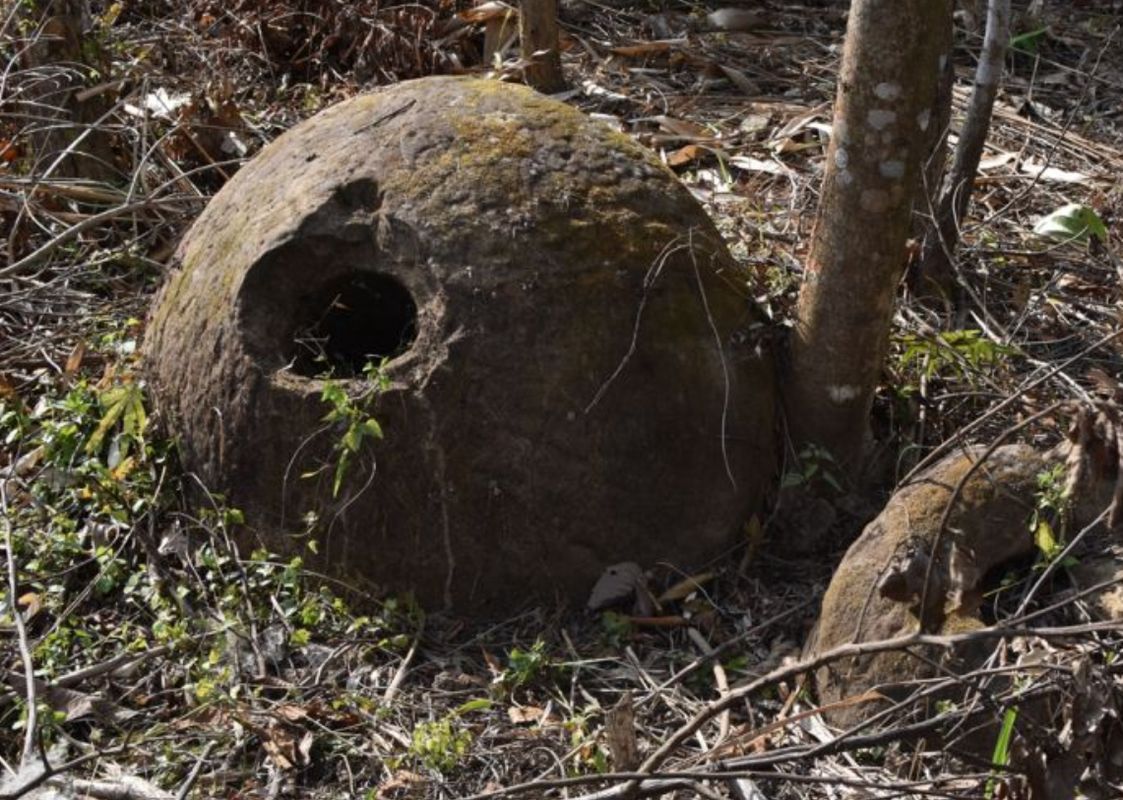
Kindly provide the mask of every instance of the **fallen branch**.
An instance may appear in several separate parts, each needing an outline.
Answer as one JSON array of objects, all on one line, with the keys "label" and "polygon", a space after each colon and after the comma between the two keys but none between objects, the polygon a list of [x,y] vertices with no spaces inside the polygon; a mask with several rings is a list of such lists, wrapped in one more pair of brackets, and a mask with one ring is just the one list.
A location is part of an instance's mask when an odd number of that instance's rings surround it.
[{"label": "fallen branch", "polygon": [[[17,630],[19,650],[26,675],[34,675],[33,660],[26,627],[18,599],[18,583],[12,534],[12,526],[7,500],[6,483],[0,481],[0,515],[3,519],[4,538],[7,558],[8,600],[9,608]],[[34,752],[38,725],[35,681],[25,681],[26,709],[26,717],[24,731],[24,740],[20,762],[21,766],[28,765]]]},{"label": "fallen branch", "polygon": [[206,198],[187,197],[164,200],[147,200],[121,206],[93,215],[61,232],[29,254],[5,267],[0,269],[0,279],[10,278],[28,269],[59,248],[84,232],[103,223],[119,217],[143,211],[189,203],[205,202]]},{"label": "fallen branch", "polygon": [[[764,688],[793,678],[839,660],[916,647],[952,648],[971,642],[1035,637],[1048,640],[1071,638],[1099,632],[1119,632],[1118,622],[1107,622],[1039,629],[993,627],[952,635],[912,634],[885,640],[846,644],[804,660],[780,667],[708,704],[681,726],[633,772],[604,774],[528,782],[466,797],[462,800],[481,800],[528,793],[540,793],[545,789],[608,781],[625,782],[608,792],[574,800],[624,798],[653,789],[656,780],[680,780],[725,779],[737,777],[798,779],[813,782],[828,780],[814,776],[797,776],[755,771],[729,771],[718,769],[679,772],[658,770],[674,751],[709,721]],[[942,792],[926,791],[918,787],[925,784],[907,784],[909,792],[922,795],[947,796]],[[873,734],[883,744],[886,736],[900,738],[900,730]],[[924,731],[931,730],[939,721],[927,720],[916,724]],[[856,737],[850,741],[867,747],[867,740]],[[781,760],[792,760],[790,755]]]},{"label": "fallen branch", "polygon": [[[763,688],[798,676],[839,660],[920,646],[948,649],[967,643],[994,639],[1005,640],[1031,636],[1045,639],[1068,638],[1094,632],[1119,632],[1119,624],[1115,621],[1074,626],[1035,629],[994,627],[952,635],[913,634],[886,640],[844,644],[808,659],[778,668],[746,685],[733,690],[728,695],[708,704],[672,735],[642,763],[637,773],[642,776],[656,770],[684,742],[715,716]],[[633,789],[639,785],[639,779],[629,782]]]}]

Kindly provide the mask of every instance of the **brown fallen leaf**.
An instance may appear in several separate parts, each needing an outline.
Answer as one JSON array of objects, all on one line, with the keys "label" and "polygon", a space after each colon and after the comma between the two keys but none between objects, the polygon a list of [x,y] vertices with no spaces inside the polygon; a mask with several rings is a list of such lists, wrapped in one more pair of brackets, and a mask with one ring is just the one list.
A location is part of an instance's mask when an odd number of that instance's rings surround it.
[{"label": "brown fallen leaf", "polygon": [[[52,710],[63,714],[67,722],[87,718],[93,718],[103,723],[120,725],[137,716],[139,712],[132,711],[96,695],[62,687],[49,685],[45,681],[34,679],[35,692],[40,701],[45,702]],[[9,686],[22,695],[26,693],[26,685],[23,675],[9,672],[6,680]]]},{"label": "brown fallen leaf", "polygon": [[745,95],[756,95],[760,93],[759,86],[748,77],[744,72],[729,66],[720,63],[718,67],[723,74]]},{"label": "brown fallen leaf", "polygon": [[712,142],[716,138],[711,130],[698,124],[665,115],[658,115],[650,119],[656,122],[666,131],[678,137],[695,141]]},{"label": "brown fallen leaf", "polygon": [[631,692],[626,691],[618,702],[606,715],[605,732],[614,767],[618,771],[628,772],[638,768],[640,761],[635,725],[634,705]]},{"label": "brown fallen leaf", "polygon": [[706,15],[703,30],[710,31],[735,32],[743,32],[752,30],[761,26],[763,19],[760,10],[731,7],[727,7],[714,10]]},{"label": "brown fallen leaf", "polygon": [[668,166],[675,167],[679,167],[684,166],[694,161],[705,152],[699,145],[691,144],[683,147],[669,154],[666,159]]},{"label": "brown fallen leaf", "polygon": [[594,586],[586,606],[594,612],[636,596],[639,588],[646,585],[646,577],[642,568],[634,562],[623,562],[606,568]]},{"label": "brown fallen leaf", "polygon": [[514,724],[531,724],[541,721],[545,715],[545,710],[536,706],[510,706],[507,710],[509,720]]},{"label": "brown fallen leaf", "polygon": [[638,44],[621,46],[613,48],[609,51],[616,55],[626,58],[639,58],[666,53],[670,51],[672,47],[672,41],[654,41]]},{"label": "brown fallen leaf", "polygon": [[497,679],[504,674],[504,670],[503,666],[496,657],[485,648],[481,648],[482,655],[484,660],[487,665],[489,671],[494,679]]},{"label": "brown fallen leaf", "polygon": [[85,342],[80,340],[75,344],[68,357],[64,369],[64,375],[68,378],[73,378],[77,373],[80,368],[86,352],[86,346]]},{"label": "brown fallen leaf", "polygon": [[8,399],[18,401],[19,397],[14,387],[8,378],[4,375],[0,373],[0,398]]},{"label": "brown fallen leaf", "polygon": [[273,708],[271,713],[278,718],[284,721],[291,722],[299,722],[309,717],[309,713],[304,707],[293,704],[282,704]]},{"label": "brown fallen leaf", "polygon": [[517,15],[517,10],[511,6],[504,3],[493,0],[459,12],[458,17],[466,22],[485,22],[492,19],[505,19],[509,16]]},{"label": "brown fallen leaf", "polygon": [[673,585],[663,592],[658,598],[658,603],[662,604],[682,600],[700,589],[706,583],[714,579],[715,575],[713,572],[705,572],[693,576],[689,576]]},{"label": "brown fallen leaf", "polygon": [[423,793],[423,787],[428,784],[428,779],[420,774],[404,770],[399,770],[379,785],[376,791],[376,797],[382,800],[387,800],[394,798],[420,797]]},{"label": "brown fallen leaf", "polygon": [[304,731],[272,720],[264,729],[258,731],[262,738],[262,746],[269,758],[279,769],[284,770],[307,766],[310,762],[311,750],[314,743],[312,731]]},{"label": "brown fallen leaf", "polygon": [[23,609],[22,614],[24,620],[29,622],[42,608],[42,603],[40,595],[35,592],[27,592],[17,598],[17,604]]}]

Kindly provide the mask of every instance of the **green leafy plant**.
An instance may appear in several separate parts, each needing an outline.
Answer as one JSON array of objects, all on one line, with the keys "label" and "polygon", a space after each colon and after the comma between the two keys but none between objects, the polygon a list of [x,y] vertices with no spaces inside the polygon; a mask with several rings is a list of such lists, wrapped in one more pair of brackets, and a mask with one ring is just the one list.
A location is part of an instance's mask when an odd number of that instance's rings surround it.
[{"label": "green leafy plant", "polygon": [[109,467],[116,467],[123,459],[127,458],[130,447],[134,445],[143,447],[148,418],[142,384],[128,378],[98,394],[98,401],[102,414],[97,426],[87,442],[85,450],[90,454],[99,453],[108,435],[115,430],[119,431],[111,440]]},{"label": "green leafy plant", "polygon": [[610,771],[611,764],[608,753],[603,746],[603,736],[599,735],[601,727],[599,722],[603,717],[604,710],[599,706],[590,704],[582,707],[562,721],[561,726],[569,735],[569,741],[574,761],[580,769],[595,773],[604,773]]},{"label": "green leafy plant", "polygon": [[508,666],[496,680],[507,690],[512,690],[526,686],[541,678],[554,667],[552,662],[545,650],[545,642],[539,638],[527,651],[516,647],[512,649],[508,655]]},{"label": "green leafy plant", "polygon": [[[997,768],[1006,768],[1010,762],[1010,747],[1013,737],[1014,727],[1018,713],[1018,708],[1007,708],[1003,717],[1003,722],[996,741],[992,757],[992,764]],[[989,800],[994,797],[997,789],[997,783],[995,778],[991,777],[988,781],[985,792],[985,797]]]},{"label": "green leafy plant", "polygon": [[1077,203],[1070,203],[1059,208],[1042,218],[1034,227],[1033,231],[1037,235],[1057,241],[1085,244],[1093,237],[1101,242],[1106,242],[1108,233],[1106,225],[1100,216],[1091,208]]},{"label": "green leafy plant", "polygon": [[457,766],[470,750],[474,739],[470,731],[457,726],[458,715],[451,714],[440,719],[420,723],[413,729],[409,750],[410,754],[426,767],[442,773],[448,772]]},{"label": "green leafy plant", "polygon": [[1035,507],[1029,523],[1030,530],[1034,536],[1034,540],[1046,563],[1054,561],[1065,549],[1065,524],[1070,504],[1070,499],[1065,491],[1066,471],[1064,464],[1058,464],[1036,475],[1037,489],[1035,496]]},{"label": "green leafy plant", "polygon": [[617,649],[622,647],[631,639],[635,632],[635,625],[627,616],[611,610],[607,610],[600,615],[600,625],[603,636],[609,646]]},{"label": "green leafy plant", "polygon": [[1031,31],[1016,35],[1010,38],[1008,45],[1011,51],[1017,51],[1032,55],[1036,54],[1042,42],[1045,38],[1048,32],[1048,27],[1041,27]]},{"label": "green leafy plant", "polygon": [[1017,354],[1017,349],[991,341],[978,329],[963,329],[942,332],[933,337],[905,334],[895,339],[904,348],[898,359],[898,366],[903,371],[912,371],[930,379],[937,376],[961,379],[973,383],[980,371],[998,364],[1005,358]]},{"label": "green leafy plant", "polygon": [[354,459],[358,456],[367,441],[384,438],[382,427],[371,413],[371,409],[380,394],[389,388],[389,379],[383,368],[385,361],[379,364],[368,363],[363,367],[364,388],[356,397],[352,397],[342,383],[330,379],[324,381],[320,399],[330,407],[323,420],[339,433],[332,447],[335,464],[332,474],[332,496],[338,497],[341,487]]},{"label": "green leafy plant", "polygon": [[810,443],[801,450],[797,461],[786,470],[781,482],[781,488],[791,488],[799,486],[810,486],[818,482],[823,483],[839,493],[843,491],[839,475],[838,466],[830,452],[826,448]]}]

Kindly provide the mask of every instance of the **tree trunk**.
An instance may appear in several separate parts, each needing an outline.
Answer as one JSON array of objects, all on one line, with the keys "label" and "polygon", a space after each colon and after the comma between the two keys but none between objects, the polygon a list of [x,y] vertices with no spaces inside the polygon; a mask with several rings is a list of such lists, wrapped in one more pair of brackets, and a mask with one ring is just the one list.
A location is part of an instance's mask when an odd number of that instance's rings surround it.
[{"label": "tree trunk", "polygon": [[561,66],[559,47],[559,28],[557,20],[557,0],[521,0],[519,25],[521,56],[529,64],[525,69],[526,82],[538,91],[548,94],[559,92],[566,88]]},{"label": "tree trunk", "polygon": [[904,266],[913,205],[929,140],[941,57],[951,57],[939,44],[947,40],[936,32],[950,24],[952,0],[854,0],[850,13],[834,115],[834,125],[808,261],[798,303],[785,396],[788,425],[796,444],[814,443],[827,448],[839,463],[852,468],[860,464],[868,431],[868,417],[887,346],[897,284]]},{"label": "tree trunk", "polygon": [[1003,68],[1010,29],[1010,0],[989,0],[984,45],[978,62],[973,90],[956,149],[954,162],[936,206],[935,218],[929,226],[914,282],[918,292],[933,291],[945,296],[954,289],[954,272],[952,258],[960,239],[960,227],[968,209],[978,167],[985,144]]},{"label": "tree trunk", "polygon": [[955,79],[954,63],[951,57],[954,43],[954,27],[950,17],[946,25],[942,25],[933,35],[939,37],[935,43],[941,53],[948,54],[939,58],[939,74],[931,114],[932,122],[927,130],[926,159],[914,206],[913,228],[913,239],[923,240],[939,202],[947,165],[948,139]]},{"label": "tree trunk", "polygon": [[32,42],[21,55],[21,66],[28,80],[21,88],[21,105],[30,116],[38,120],[30,137],[36,161],[34,172],[42,177],[73,177],[105,181],[119,175],[113,166],[111,138],[103,119],[110,106],[103,91],[84,97],[82,91],[105,79],[96,42],[85,35],[89,12],[86,0],[50,0],[38,5],[31,22],[35,29]]}]

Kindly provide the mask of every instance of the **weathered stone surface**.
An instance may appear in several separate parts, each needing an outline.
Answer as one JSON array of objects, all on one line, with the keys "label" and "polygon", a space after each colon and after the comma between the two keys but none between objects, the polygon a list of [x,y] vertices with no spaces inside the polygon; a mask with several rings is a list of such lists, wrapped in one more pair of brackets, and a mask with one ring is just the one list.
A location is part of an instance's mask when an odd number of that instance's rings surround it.
[{"label": "weathered stone surface", "polygon": [[[606,564],[670,559],[683,565],[719,554],[772,475],[772,374],[765,358],[746,341],[760,318],[738,291],[739,276],[709,219],[685,189],[645,149],[572,109],[519,87],[472,79],[434,78],[399,85],[335,106],[285,134],[249,163],[209,205],[178,250],[179,268],[162,292],[151,318],[145,350],[153,395],[181,441],[185,461],[213,490],[226,492],[269,546],[303,550],[301,515],[318,511],[321,567],[367,586],[416,592],[424,603],[495,609],[534,597],[582,599]],[[386,437],[365,447],[336,499],[331,492],[332,447],[341,433],[324,425],[323,372],[329,367],[354,397],[365,387],[356,376],[363,361],[382,356],[391,385],[373,407]]]},{"label": "weathered stone surface", "polygon": [[1096,557],[1083,559],[1069,569],[1075,590],[1080,592],[1084,603],[1094,618],[1103,621],[1123,622],[1123,546],[1115,546],[1111,551]]},{"label": "weathered stone surface", "polygon": [[[977,614],[983,577],[994,567],[1034,552],[1035,544],[1027,523],[1033,510],[1038,474],[1059,458],[1019,444],[999,447],[968,479],[953,510],[930,569],[928,565],[942,517],[953,492],[981,454],[979,449],[950,455],[897,491],[877,518],[868,525],[843,558],[826,592],[816,630],[804,649],[807,656],[818,654],[848,643],[889,639],[914,633],[958,633],[984,626]],[[943,653],[928,650],[925,661],[900,651],[838,661],[820,670],[815,678],[820,701],[826,705],[877,687],[888,699],[899,699],[921,679],[932,677]],[[867,703],[843,708],[830,714],[831,722],[844,728],[872,714],[879,705]],[[977,662],[991,646],[985,642],[978,648],[963,648],[954,655],[961,662]],[[922,621],[920,605],[927,573],[931,572]]]}]

